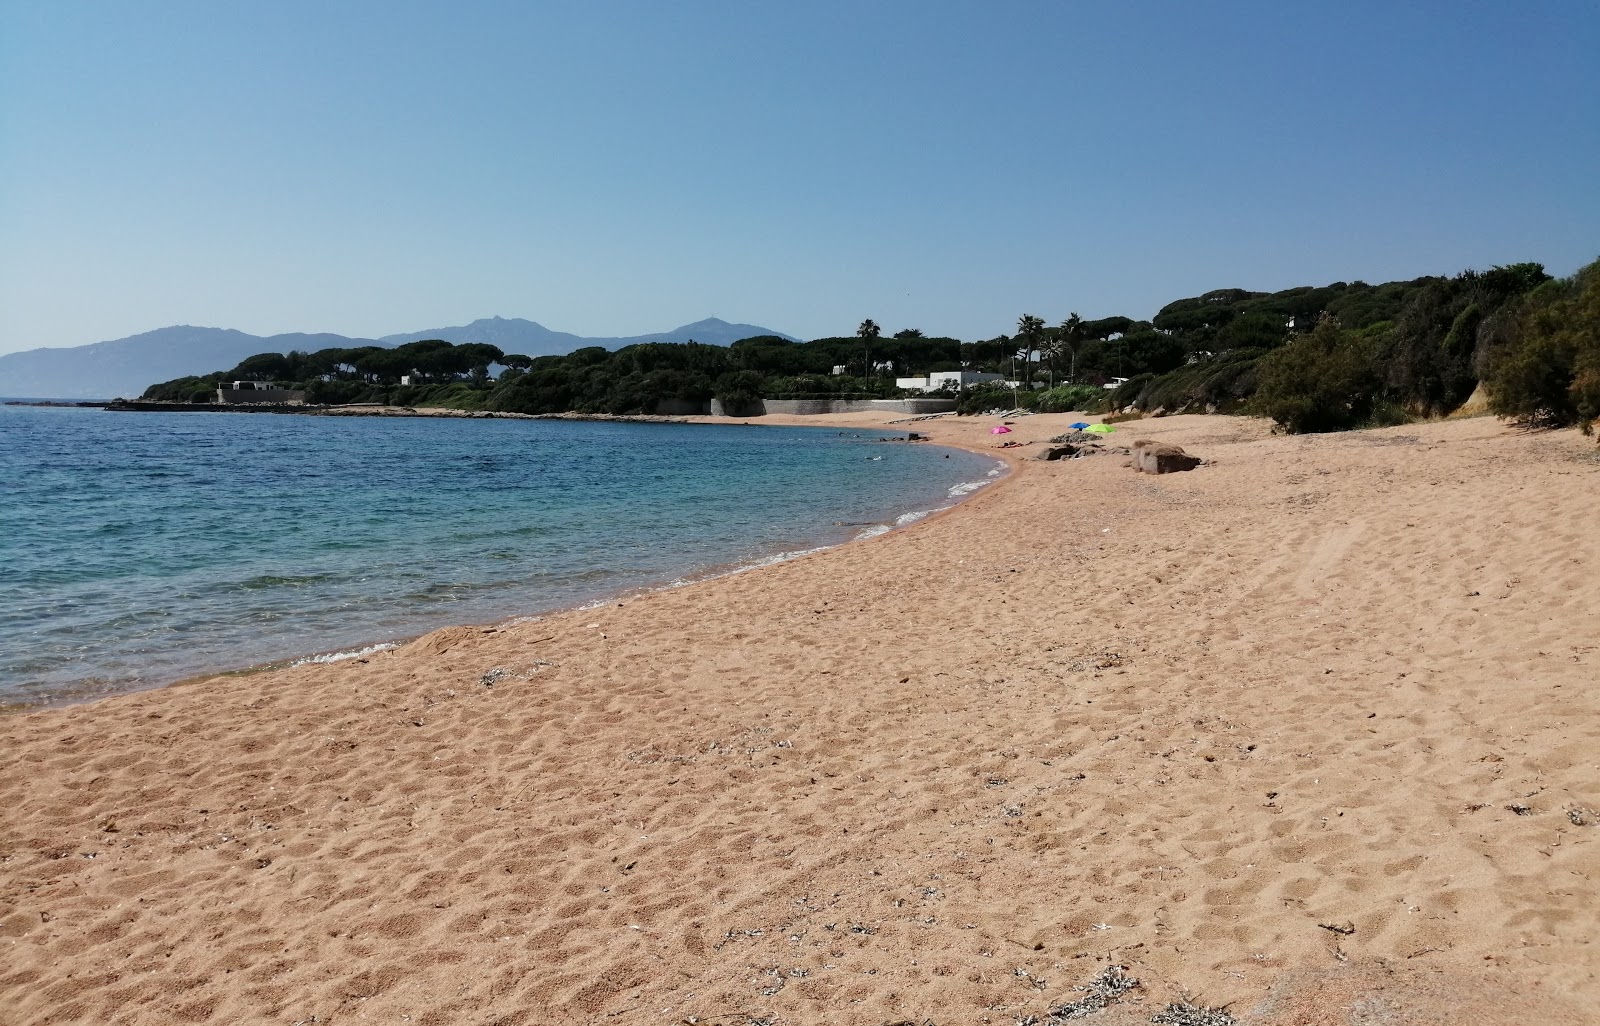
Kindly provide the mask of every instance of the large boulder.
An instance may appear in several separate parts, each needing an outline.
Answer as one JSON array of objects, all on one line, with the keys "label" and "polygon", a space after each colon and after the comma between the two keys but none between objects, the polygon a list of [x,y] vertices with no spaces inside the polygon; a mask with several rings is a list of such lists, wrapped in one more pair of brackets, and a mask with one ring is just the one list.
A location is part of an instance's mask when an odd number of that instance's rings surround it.
[{"label": "large boulder", "polygon": [[1181,447],[1172,444],[1141,440],[1133,443],[1133,468],[1143,473],[1160,474],[1192,470],[1202,462],[1200,458],[1186,453]]}]

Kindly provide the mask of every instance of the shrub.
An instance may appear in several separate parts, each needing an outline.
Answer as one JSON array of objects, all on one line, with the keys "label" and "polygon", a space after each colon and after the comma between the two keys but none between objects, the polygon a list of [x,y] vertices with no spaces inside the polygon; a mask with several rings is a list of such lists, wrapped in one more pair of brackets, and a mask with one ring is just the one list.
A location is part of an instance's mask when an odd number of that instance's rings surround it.
[{"label": "shrub", "polygon": [[725,372],[716,379],[714,390],[714,398],[721,402],[725,408],[738,409],[747,407],[759,401],[763,396],[763,377],[759,372],[750,370]]},{"label": "shrub", "polygon": [[1088,412],[1098,408],[1106,401],[1107,391],[1095,385],[1073,385],[1069,384],[1034,393],[1029,408],[1041,413],[1054,413],[1080,411]]},{"label": "shrub", "polygon": [[340,405],[352,403],[384,401],[385,396],[382,388],[360,381],[338,380],[314,380],[306,383],[306,402],[312,404]]},{"label": "shrub", "polygon": [[[1381,381],[1370,336],[1344,331],[1332,317],[1324,317],[1313,332],[1293,340],[1259,360],[1259,384],[1251,403],[1252,411],[1268,416],[1290,433],[1311,433],[1343,430],[1370,425],[1379,409]],[[1394,416],[1392,404],[1384,408],[1384,420]]]},{"label": "shrub", "polygon": [[[208,376],[187,376],[149,386],[139,397],[144,400],[188,402],[209,401],[209,396],[215,388],[219,373]],[[203,391],[207,393],[208,399],[198,400],[193,397]]]},{"label": "shrub", "polygon": [[1144,411],[1159,410],[1174,414],[1196,408],[1208,411],[1228,412],[1236,410],[1253,394],[1256,386],[1256,366],[1262,354],[1262,350],[1238,350],[1193,363],[1161,375],[1146,374],[1130,379],[1111,393],[1111,405],[1118,410],[1131,406]]},{"label": "shrub", "polygon": [[1600,417],[1600,261],[1595,261],[1556,288],[1542,288],[1531,297],[1520,323],[1517,340],[1505,345],[1490,358],[1490,368],[1485,383],[1493,413],[1530,425],[1562,426],[1576,424],[1590,434],[1594,420]]},{"label": "shrub", "polygon": [[1216,386],[1233,380],[1249,366],[1239,361],[1208,359],[1176,370],[1152,380],[1138,399],[1137,406],[1148,411],[1183,412],[1194,406],[1205,408],[1216,404]]},{"label": "shrub", "polygon": [[489,392],[483,388],[476,388],[465,382],[457,382],[396,389],[387,397],[392,405],[423,407],[437,407],[470,410],[482,409]]},{"label": "shrub", "polygon": [[985,383],[962,391],[958,397],[957,414],[962,416],[983,414],[993,410],[1011,410],[1026,402],[1027,393],[1014,393],[1011,387]]},{"label": "shrub", "polygon": [[1149,384],[1156,378],[1155,374],[1147,372],[1129,378],[1110,392],[1110,405],[1115,409],[1120,410],[1133,405]]}]

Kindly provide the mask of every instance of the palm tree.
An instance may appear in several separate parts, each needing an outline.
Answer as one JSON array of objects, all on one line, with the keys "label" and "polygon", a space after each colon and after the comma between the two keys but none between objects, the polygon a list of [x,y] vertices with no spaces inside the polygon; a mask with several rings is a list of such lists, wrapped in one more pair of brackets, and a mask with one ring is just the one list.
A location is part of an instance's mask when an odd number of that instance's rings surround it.
[{"label": "palm tree", "polygon": [[1054,388],[1055,383],[1054,378],[1057,371],[1059,358],[1066,348],[1060,329],[1046,329],[1039,347],[1040,354],[1049,369],[1050,379],[1050,387]]},{"label": "palm tree", "polygon": [[1032,356],[1039,348],[1042,340],[1045,323],[1042,318],[1029,314],[1025,314],[1018,318],[1016,341],[1022,344],[1021,354],[1024,362],[1024,388],[1032,389]]},{"label": "palm tree", "polygon": [[870,342],[880,336],[881,330],[878,324],[869,318],[862,321],[857,330],[857,336],[863,340],[864,352],[864,379],[870,380],[872,372],[872,367],[870,359]]},{"label": "palm tree", "polygon": [[1057,335],[1062,345],[1071,353],[1071,368],[1069,372],[1069,381],[1075,381],[1076,358],[1084,340],[1083,333],[1083,322],[1081,316],[1076,312],[1072,312],[1068,318],[1064,320],[1057,330]]}]

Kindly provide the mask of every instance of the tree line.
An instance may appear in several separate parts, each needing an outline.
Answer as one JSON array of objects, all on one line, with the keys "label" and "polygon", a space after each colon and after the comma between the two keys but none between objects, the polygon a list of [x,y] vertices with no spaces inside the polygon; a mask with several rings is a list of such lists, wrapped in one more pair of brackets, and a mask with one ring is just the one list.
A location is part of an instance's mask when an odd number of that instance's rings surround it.
[{"label": "tree line", "polygon": [[736,405],[763,398],[897,396],[895,378],[962,369],[1001,373],[1021,387],[967,389],[958,394],[966,411],[1020,404],[1041,409],[1247,412],[1271,417],[1287,431],[1327,431],[1449,414],[1482,387],[1494,412],[1531,423],[1588,425],[1600,414],[1600,260],[1567,279],[1553,279],[1539,263],[1520,263],[1375,285],[1341,282],[1269,293],[1227,288],[1167,303],[1148,321],[1119,316],[1087,320],[1074,312],[1052,325],[1034,313],[1019,316],[1014,334],[968,342],[908,328],[888,336],[869,318],[851,335],[798,342],[762,335],[723,347],[692,342],[639,344],[613,352],[599,347],[537,358],[505,353],[493,345],[426,340],[403,345],[254,355],[229,370],[153,384],[145,399],[207,401],[219,381],[260,380],[305,391],[311,403],[377,402],[531,413],[650,413],[674,401],[698,405],[715,397]]}]

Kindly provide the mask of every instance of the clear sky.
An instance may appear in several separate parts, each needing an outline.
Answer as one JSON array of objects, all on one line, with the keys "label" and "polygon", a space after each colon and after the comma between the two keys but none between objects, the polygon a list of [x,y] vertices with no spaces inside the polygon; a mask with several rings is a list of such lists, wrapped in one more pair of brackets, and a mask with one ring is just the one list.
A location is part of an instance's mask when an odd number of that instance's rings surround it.
[{"label": "clear sky", "polygon": [[622,337],[718,315],[808,337],[851,332],[861,319],[971,339],[1013,330],[1018,314],[1150,317],[1165,301],[1225,286],[1266,290],[1344,280],[1381,281],[1531,259],[1563,275],[1600,255],[1600,3],[1569,2],[1303,3],[944,2],[664,3],[297,2],[0,2],[0,351],[83,344],[176,323],[371,336],[515,315],[581,335]]}]

